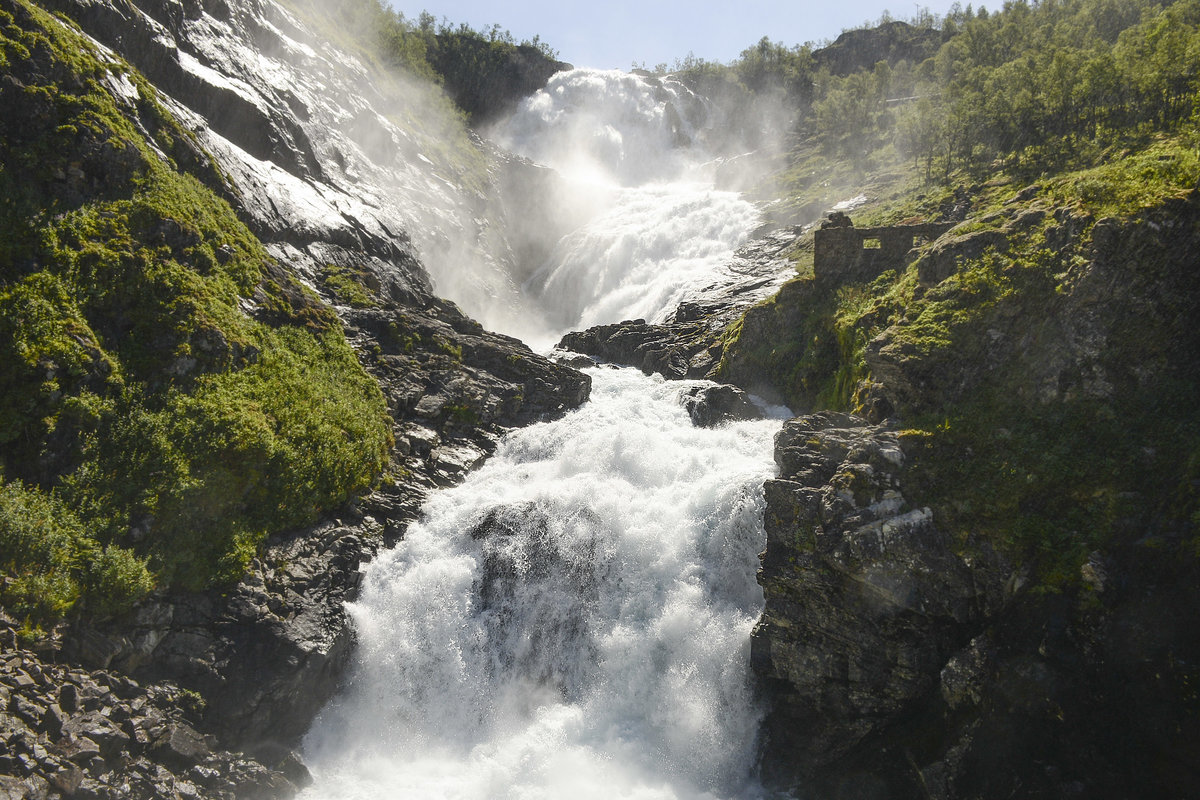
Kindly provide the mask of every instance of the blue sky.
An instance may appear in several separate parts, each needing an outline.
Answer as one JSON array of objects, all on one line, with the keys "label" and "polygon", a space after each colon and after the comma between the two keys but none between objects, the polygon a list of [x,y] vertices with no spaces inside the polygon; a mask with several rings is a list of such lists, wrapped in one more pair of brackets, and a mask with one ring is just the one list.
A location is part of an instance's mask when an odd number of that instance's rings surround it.
[{"label": "blue sky", "polygon": [[[727,62],[765,35],[788,45],[834,39],[844,29],[877,20],[886,9],[896,18],[909,18],[925,7],[935,14],[944,14],[954,0],[930,0],[920,3],[879,0],[725,0],[719,4],[699,0],[589,0],[583,4],[559,0],[524,0],[500,4],[483,0],[391,0],[394,7],[413,20],[426,9],[440,21],[444,16],[453,23],[466,22],[480,30],[496,22],[519,40],[539,36],[559,53],[560,58],[577,66],[628,69],[635,62],[651,67],[659,63],[671,64],[691,53],[710,61]],[[999,6],[998,0],[986,5]]]}]

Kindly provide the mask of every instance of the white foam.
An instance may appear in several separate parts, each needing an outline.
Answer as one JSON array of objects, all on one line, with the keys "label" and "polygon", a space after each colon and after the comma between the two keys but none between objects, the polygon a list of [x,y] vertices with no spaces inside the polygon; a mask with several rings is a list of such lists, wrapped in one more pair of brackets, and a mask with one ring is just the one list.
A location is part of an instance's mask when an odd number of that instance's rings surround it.
[{"label": "white foam", "polygon": [[[757,795],[751,776],[760,712],[749,687],[748,636],[763,601],[754,577],[761,543],[761,483],[773,473],[770,444],[779,422],[743,422],[712,429],[694,428],[678,401],[687,384],[669,383],[629,370],[593,370],[594,400],[564,419],[513,433],[492,459],[461,486],[434,495],[402,544],[369,566],[362,598],[351,608],[361,643],[349,693],[324,712],[306,740],[305,755],[317,781],[303,796],[328,800],[359,798],[701,798]],[[469,533],[498,508],[504,530],[476,540]]]}]

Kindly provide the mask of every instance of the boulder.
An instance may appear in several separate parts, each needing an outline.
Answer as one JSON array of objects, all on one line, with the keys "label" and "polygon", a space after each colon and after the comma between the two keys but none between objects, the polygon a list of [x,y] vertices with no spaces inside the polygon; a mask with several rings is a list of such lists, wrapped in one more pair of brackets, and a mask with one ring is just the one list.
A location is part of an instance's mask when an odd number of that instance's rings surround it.
[{"label": "boulder", "polygon": [[746,393],[736,387],[724,383],[694,387],[685,391],[682,398],[684,406],[693,422],[697,427],[714,427],[728,421],[757,419],[762,418],[763,414]]}]

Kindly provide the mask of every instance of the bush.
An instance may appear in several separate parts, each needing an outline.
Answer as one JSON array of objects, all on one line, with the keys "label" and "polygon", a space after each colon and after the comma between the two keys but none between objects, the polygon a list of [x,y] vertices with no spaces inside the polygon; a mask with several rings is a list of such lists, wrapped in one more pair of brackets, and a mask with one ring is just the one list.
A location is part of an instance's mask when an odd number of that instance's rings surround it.
[{"label": "bush", "polygon": [[40,622],[58,619],[81,600],[98,611],[111,613],[123,610],[150,590],[153,583],[145,561],[129,551],[115,546],[102,547],[88,536],[79,518],[56,498],[16,481],[0,485],[0,584],[0,600],[11,615]]}]

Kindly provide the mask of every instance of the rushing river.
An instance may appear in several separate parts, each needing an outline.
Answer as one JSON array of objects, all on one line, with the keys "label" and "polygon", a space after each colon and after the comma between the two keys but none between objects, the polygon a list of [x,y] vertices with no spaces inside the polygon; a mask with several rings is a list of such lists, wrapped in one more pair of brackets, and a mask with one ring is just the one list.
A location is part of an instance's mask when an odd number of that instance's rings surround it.
[{"label": "rushing river", "polygon": [[[411,798],[482,800],[505,798],[742,798],[758,796],[753,770],[761,714],[749,680],[749,633],[763,605],[755,574],[763,545],[761,483],[775,471],[770,452],[778,421],[739,422],[712,429],[694,427],[680,401],[689,384],[601,366],[592,370],[592,401],[564,418],[511,433],[494,456],[460,486],[434,494],[401,543],[369,565],[361,598],[349,608],[360,639],[347,690],[322,713],[305,741],[305,757],[317,779],[306,799]],[[753,207],[734,194],[716,191],[678,144],[690,135],[679,87],[655,86],[623,74],[578,71],[558,76],[496,135],[510,148],[562,170],[595,204],[526,283],[525,296],[541,313],[539,346],[567,329],[633,317],[660,318],[717,272],[758,221]]]}]

